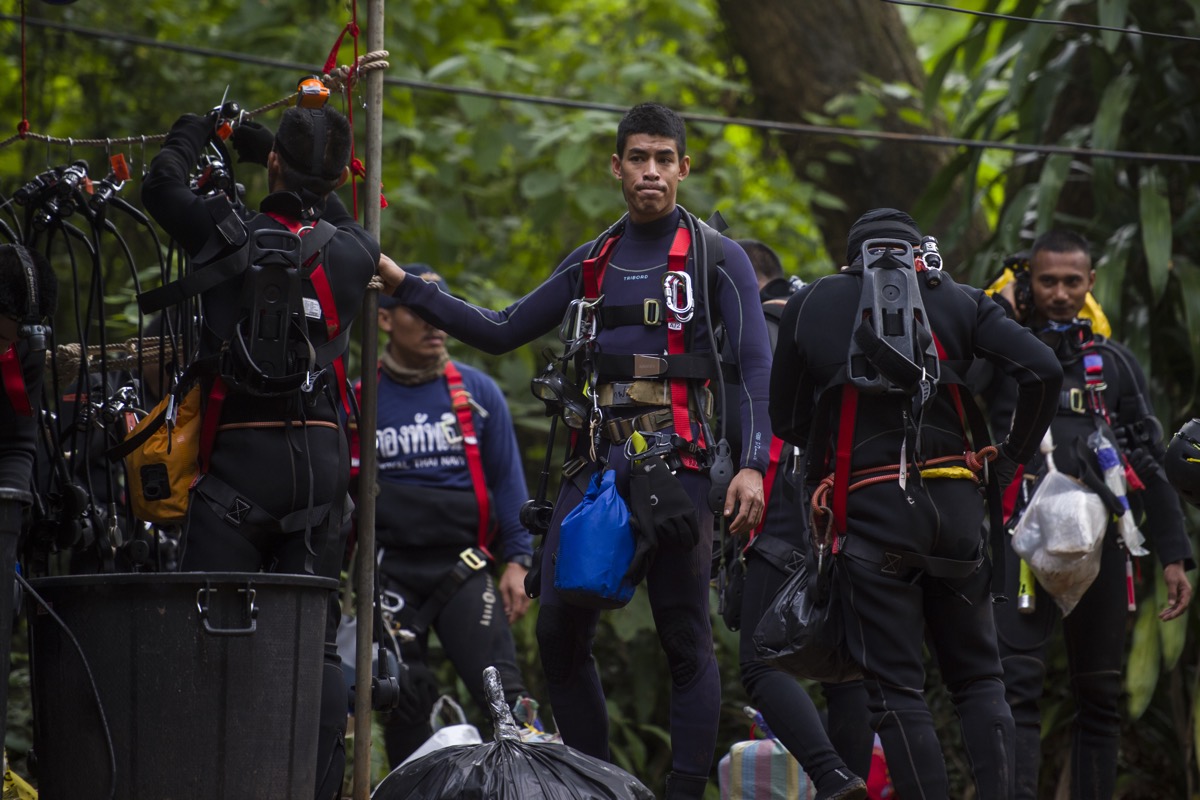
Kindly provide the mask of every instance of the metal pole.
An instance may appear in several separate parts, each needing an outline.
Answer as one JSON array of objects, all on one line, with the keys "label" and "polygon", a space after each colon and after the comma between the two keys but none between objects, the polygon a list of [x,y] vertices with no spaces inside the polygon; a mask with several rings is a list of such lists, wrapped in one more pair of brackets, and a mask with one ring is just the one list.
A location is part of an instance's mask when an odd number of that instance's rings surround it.
[{"label": "metal pole", "polygon": [[[378,290],[369,289],[364,298],[362,312],[362,398],[360,413],[360,476],[357,509],[357,615],[356,688],[354,710],[353,800],[369,800],[371,789],[370,775],[372,714],[371,701],[373,606],[375,571],[375,500],[378,490],[376,482],[377,372],[375,367],[378,357]],[[380,232],[380,207],[382,148],[382,110],[384,75],[383,70],[372,70],[366,75],[366,176],[364,182],[364,222],[366,230],[378,241]],[[384,49],[384,0],[369,0],[366,39],[368,53]]]}]

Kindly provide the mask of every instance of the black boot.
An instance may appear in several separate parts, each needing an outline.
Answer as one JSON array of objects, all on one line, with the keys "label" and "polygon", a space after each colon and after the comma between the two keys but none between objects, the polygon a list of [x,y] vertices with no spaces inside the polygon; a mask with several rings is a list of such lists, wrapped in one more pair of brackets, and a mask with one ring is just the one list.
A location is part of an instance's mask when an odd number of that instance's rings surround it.
[{"label": "black boot", "polygon": [[688,775],[671,771],[668,775],[666,781],[666,792],[663,800],[703,800],[708,781],[707,777]]}]

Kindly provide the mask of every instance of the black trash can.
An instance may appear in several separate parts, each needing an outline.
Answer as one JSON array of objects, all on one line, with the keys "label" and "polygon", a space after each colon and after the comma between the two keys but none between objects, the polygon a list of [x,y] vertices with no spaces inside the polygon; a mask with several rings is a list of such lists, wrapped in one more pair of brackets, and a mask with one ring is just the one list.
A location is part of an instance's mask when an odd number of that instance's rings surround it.
[{"label": "black trash can", "polygon": [[255,573],[146,573],[51,577],[30,581],[45,604],[29,602],[38,789],[41,800],[306,800],[314,795],[325,625],[329,594],[338,588],[336,580],[308,576]]}]

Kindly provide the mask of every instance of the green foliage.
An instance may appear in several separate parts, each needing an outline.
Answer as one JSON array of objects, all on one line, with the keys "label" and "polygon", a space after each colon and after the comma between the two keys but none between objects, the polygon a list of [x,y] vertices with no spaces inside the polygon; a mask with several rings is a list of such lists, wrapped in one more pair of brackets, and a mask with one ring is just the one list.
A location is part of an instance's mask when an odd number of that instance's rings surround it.
[{"label": "green foliage", "polygon": [[[1187,623],[1186,617],[1168,621],[1158,621],[1157,625],[1162,659],[1162,668],[1167,671],[1173,671],[1178,664],[1187,640]],[[1161,572],[1156,571],[1155,578],[1154,604],[1156,609],[1163,609],[1169,606],[1166,582]]]},{"label": "green foliage", "polygon": [[[384,37],[391,61],[383,102],[383,245],[399,262],[426,261],[443,272],[456,292],[485,306],[504,307],[537,285],[574,246],[596,236],[624,207],[608,168],[618,110],[651,98],[693,113],[735,114],[752,88],[740,62],[726,51],[712,0],[634,4],[602,0],[415,0],[389,4]],[[1097,244],[1097,297],[1150,376],[1157,411],[1169,430],[1196,411],[1200,346],[1200,188],[1196,166],[1103,158],[1036,157],[989,150],[961,152],[915,204],[921,219],[952,207],[959,221],[943,234],[944,250],[981,214],[993,233],[957,276],[978,286],[998,271],[1000,260],[1050,224],[1077,228]],[[959,137],[1191,154],[1200,126],[1200,56],[1193,44],[906,8],[904,17],[929,71],[923,92],[872,81],[825,109],[805,109],[811,118],[871,128],[888,97],[910,98],[909,123],[941,116]],[[78,139],[162,134],[182,112],[204,113],[226,92],[249,109],[280,99],[305,71],[30,26],[26,59],[29,119],[35,132]],[[719,207],[732,225],[731,235],[762,239],[778,249],[787,269],[811,280],[827,263],[808,209],[841,203],[794,174],[773,136],[738,127],[697,124],[688,127],[693,172],[681,190],[681,202],[702,216]],[[350,15],[345,1],[296,6],[279,0],[146,1],[134,13],[111,3],[25,4],[40,16],[80,27],[318,67]],[[614,756],[657,788],[665,772],[666,668],[642,598],[623,611],[602,616],[596,654],[610,698]],[[1194,644],[1181,634],[1190,622],[1151,622],[1158,675],[1137,672],[1147,687],[1142,726],[1126,731],[1122,748],[1154,758],[1156,735],[1196,743],[1197,712],[1178,722],[1172,710],[1199,708]],[[55,260],[65,284],[59,341],[76,336],[91,292],[102,289],[109,338],[129,337],[135,330],[133,275],[146,285],[161,279],[158,248],[141,232],[131,238],[133,264],[112,244],[103,245],[103,287],[83,262],[77,285],[65,260]],[[956,0],[961,8],[1197,34],[1200,2],[1177,0]],[[513,409],[531,486],[541,466],[547,420],[527,389],[549,337],[501,359],[456,348],[453,355],[484,367],[499,380]],[[24,143],[0,149],[0,193],[6,194],[49,165],[86,157],[94,174],[104,173],[105,149]],[[714,622],[726,708],[719,748],[745,736],[734,636]],[[0,98],[14,124],[21,106],[19,28],[11,24],[1,35]],[[547,698],[536,655],[535,610],[515,627],[525,678],[540,701]],[[1062,737],[1071,703],[1061,679],[1046,692],[1046,735]],[[129,158],[135,177],[121,193],[137,205],[141,173],[157,148],[154,140],[111,148]],[[361,89],[340,106],[354,113],[361,158],[366,97]],[[395,79],[432,82],[505,95],[488,97],[401,85]],[[238,168],[252,201],[264,191],[261,171]],[[602,106],[577,108],[508,99],[515,94]],[[349,63],[354,49],[347,39],[337,62]],[[278,111],[260,118],[274,126]]]},{"label": "green foliage", "polygon": [[1125,669],[1125,687],[1128,694],[1128,712],[1133,721],[1139,719],[1149,705],[1158,681],[1160,666],[1160,649],[1158,635],[1157,610],[1152,598],[1141,602],[1131,640],[1131,653]]}]

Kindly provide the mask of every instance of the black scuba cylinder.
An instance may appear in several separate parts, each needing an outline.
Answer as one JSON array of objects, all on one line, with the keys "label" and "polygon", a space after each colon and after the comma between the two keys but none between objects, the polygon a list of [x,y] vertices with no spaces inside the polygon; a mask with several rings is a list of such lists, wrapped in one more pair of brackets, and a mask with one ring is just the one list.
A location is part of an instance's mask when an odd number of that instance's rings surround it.
[{"label": "black scuba cylinder", "polygon": [[936,348],[929,329],[917,279],[913,246],[906,241],[893,239],[871,239],[862,244],[862,290],[847,362],[849,382],[860,391],[870,394],[913,394],[918,384],[935,385],[940,372]]},{"label": "black scuba cylinder", "polygon": [[[232,382],[253,393],[273,395],[271,380],[302,374],[312,366],[309,362],[310,348],[302,346],[293,331],[304,331],[306,324],[301,287],[300,265],[301,239],[291,231],[264,229],[251,234],[248,266],[243,283],[240,320],[230,343],[230,351],[233,356]],[[274,387],[287,392],[297,387]]]}]

